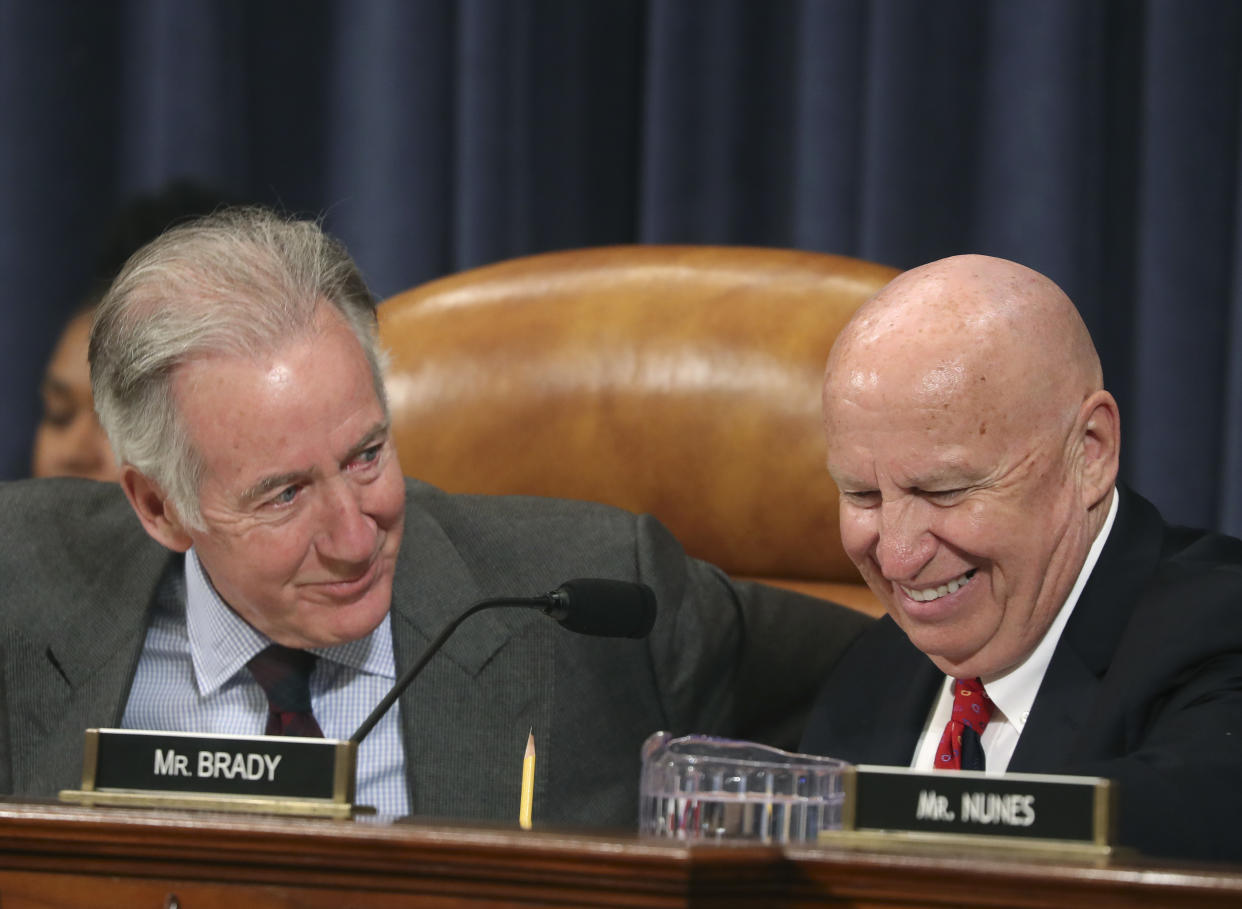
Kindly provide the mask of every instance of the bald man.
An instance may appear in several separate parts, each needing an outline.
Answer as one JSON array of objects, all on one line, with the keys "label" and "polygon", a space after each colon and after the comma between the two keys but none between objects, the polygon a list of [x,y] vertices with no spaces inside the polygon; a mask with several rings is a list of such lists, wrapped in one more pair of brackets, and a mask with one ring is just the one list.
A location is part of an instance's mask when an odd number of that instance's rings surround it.
[{"label": "bald man", "polygon": [[[811,715],[801,748],[857,762],[932,769],[936,766],[1099,775],[1121,783],[1120,840],[1151,854],[1240,859],[1242,851],[1242,541],[1166,525],[1152,505],[1116,482],[1121,432],[1117,404],[1103,386],[1101,366],[1088,332],[1070,299],[1046,277],[1009,261],[962,255],[905,272],[858,310],[829,355],[823,390],[828,469],[839,489],[843,545],[889,614],[857,641],[831,674]],[[968,690],[990,717],[980,734],[967,730],[958,746],[944,736],[958,690]]]}]

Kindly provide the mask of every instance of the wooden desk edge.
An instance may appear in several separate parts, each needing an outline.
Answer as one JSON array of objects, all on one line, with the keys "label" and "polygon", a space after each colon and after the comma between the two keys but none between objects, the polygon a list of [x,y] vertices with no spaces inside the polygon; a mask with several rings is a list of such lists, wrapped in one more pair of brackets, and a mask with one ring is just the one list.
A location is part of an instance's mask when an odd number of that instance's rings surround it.
[{"label": "wooden desk edge", "polygon": [[330,889],[338,893],[358,889],[415,895],[495,898],[496,893],[561,903],[587,899],[612,905],[695,905],[759,899],[775,905],[838,905],[859,900],[886,900],[897,906],[987,905],[1089,907],[1160,905],[1218,906],[1242,904],[1242,869],[1132,859],[1096,861],[1033,860],[1027,857],[948,855],[925,850],[893,851],[750,845],[697,845],[627,836],[623,833],[547,830],[415,820],[340,820],[135,809],[91,808],[55,803],[0,801],[0,869],[62,874]]}]

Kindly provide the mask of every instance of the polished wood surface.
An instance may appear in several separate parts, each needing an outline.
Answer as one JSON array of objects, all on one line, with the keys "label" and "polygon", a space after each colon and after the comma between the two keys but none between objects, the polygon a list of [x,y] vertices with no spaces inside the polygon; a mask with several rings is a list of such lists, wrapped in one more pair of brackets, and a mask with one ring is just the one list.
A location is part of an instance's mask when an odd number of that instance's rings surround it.
[{"label": "polished wood surface", "polygon": [[454,492],[517,493],[598,501],[657,516],[690,552],[736,574],[799,588],[876,613],[881,609],[842,550],[837,523],[837,493],[826,471],[820,412],[821,376],[831,343],[857,306],[898,273],[896,269],[847,257],[793,250],[708,246],[634,245],[545,253],[477,268],[421,285],[379,304],[381,339],[392,355],[387,380],[396,446],[405,472]]},{"label": "polished wood surface", "polygon": [[1242,905],[1242,871],[1127,859],[1104,862],[1023,858],[998,852],[975,855],[913,850],[863,851],[838,848],[782,849],[757,845],[697,846],[618,835],[457,826],[434,823],[279,818],[133,809],[88,809],[54,803],[0,803],[0,907],[180,907],[184,909],[239,909],[253,907],[482,907],[529,906],[692,907],[772,906],[943,907],[953,906],[1074,907],[1168,906],[1217,907]]}]

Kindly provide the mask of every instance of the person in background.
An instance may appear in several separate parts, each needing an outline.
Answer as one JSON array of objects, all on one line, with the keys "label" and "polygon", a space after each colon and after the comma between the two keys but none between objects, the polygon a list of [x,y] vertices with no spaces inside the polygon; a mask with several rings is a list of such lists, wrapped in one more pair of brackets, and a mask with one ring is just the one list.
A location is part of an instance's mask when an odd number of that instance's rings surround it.
[{"label": "person in background", "polygon": [[889,613],[861,637],[828,677],[808,724],[801,748],[860,763],[1005,772],[1066,773],[1108,778],[1120,784],[1119,842],[1155,855],[1242,859],[1237,823],[1242,813],[1242,540],[1165,524],[1154,506],[1117,481],[1121,421],[1089,333],[1072,303],[1050,279],[1011,261],[960,255],[901,274],[860,309],[833,344],[822,388],[828,468],[840,491],[840,523],[844,547]]},{"label": "person in background", "polygon": [[40,388],[42,408],[33,443],[32,458],[32,477],[74,476],[103,481],[114,481],[119,477],[118,468],[106,435],[95,414],[90,386],[87,348],[94,307],[94,301],[74,314],[66,324],[48,361]]},{"label": "person in background", "polygon": [[205,215],[229,203],[227,196],[189,180],[177,180],[151,194],[139,196],[124,205],[107,228],[92,270],[91,286],[82,303],[65,324],[48,361],[40,388],[41,414],[32,444],[31,475],[35,477],[78,477],[113,482],[119,478],[118,466],[106,435],[95,414],[87,358],[88,340],[96,304],[130,255],[171,226],[196,216]]}]

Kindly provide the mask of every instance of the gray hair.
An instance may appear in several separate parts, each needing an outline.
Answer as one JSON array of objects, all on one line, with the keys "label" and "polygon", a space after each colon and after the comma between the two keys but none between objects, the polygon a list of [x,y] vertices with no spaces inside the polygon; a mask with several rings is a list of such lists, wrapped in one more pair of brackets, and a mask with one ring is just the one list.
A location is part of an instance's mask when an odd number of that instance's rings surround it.
[{"label": "gray hair", "polygon": [[313,331],[317,314],[328,304],[340,314],[359,341],[370,365],[375,392],[387,413],[383,379],[384,355],[378,343],[375,302],[359,271],[342,244],[325,234],[317,222],[290,220],[260,207],[225,209],[169,230],[131,256],[97,307],[89,348],[92,389],[96,410],[118,459],[152,479],[169,499],[183,524],[200,530],[203,525],[198,493],[204,466],[175,403],[171,384],[179,366],[206,355],[257,357],[279,349]]}]

